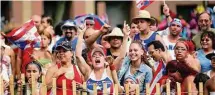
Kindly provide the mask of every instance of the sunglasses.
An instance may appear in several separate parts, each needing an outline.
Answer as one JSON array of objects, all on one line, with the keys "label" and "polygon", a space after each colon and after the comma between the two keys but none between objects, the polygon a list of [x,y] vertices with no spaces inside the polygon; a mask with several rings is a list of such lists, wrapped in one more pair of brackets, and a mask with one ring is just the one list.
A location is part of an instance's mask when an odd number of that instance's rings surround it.
[{"label": "sunglasses", "polygon": [[207,42],[211,39],[202,39],[200,40],[204,42],[205,40]]},{"label": "sunglasses", "polygon": [[75,28],[73,27],[63,27],[63,30],[69,30],[67,29],[72,30]]}]

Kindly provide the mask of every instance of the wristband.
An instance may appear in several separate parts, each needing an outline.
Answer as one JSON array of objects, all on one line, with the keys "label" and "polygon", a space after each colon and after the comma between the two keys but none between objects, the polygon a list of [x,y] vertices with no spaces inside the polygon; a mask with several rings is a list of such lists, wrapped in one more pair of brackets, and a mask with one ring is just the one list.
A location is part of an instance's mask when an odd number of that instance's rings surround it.
[{"label": "wristband", "polygon": [[110,65],[110,69],[111,71],[116,70],[116,69],[115,65],[111,64],[113,65]]}]

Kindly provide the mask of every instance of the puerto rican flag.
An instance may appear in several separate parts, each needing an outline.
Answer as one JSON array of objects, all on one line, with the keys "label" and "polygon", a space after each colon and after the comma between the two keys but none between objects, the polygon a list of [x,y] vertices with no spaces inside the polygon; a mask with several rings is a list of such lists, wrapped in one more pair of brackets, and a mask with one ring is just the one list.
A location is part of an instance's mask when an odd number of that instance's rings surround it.
[{"label": "puerto rican flag", "polygon": [[18,28],[13,30],[9,33],[6,36],[8,40],[18,47],[23,50],[30,47],[36,47],[34,48],[40,47],[40,43],[41,39],[37,31],[37,28],[36,28],[34,23],[33,20],[30,20],[28,21],[22,26]]},{"label": "puerto rican flag", "polygon": [[[9,41],[15,45],[22,50],[22,73],[26,72],[25,71],[25,67],[28,63],[32,61],[31,56],[32,52],[33,54],[33,49],[36,48],[40,47],[41,38],[40,37],[37,31],[37,28],[36,28],[33,20],[30,20],[28,21],[22,26],[13,30],[9,33],[6,36]],[[15,46],[13,47],[16,48]]]},{"label": "puerto rican flag", "polygon": [[108,24],[109,24],[109,21],[108,16],[105,12],[103,15],[99,16],[101,19],[103,21]]},{"label": "puerto rican flag", "polygon": [[136,0],[136,5],[138,9],[143,10],[152,3],[153,3],[154,0]]},{"label": "puerto rican flag", "polygon": [[74,19],[75,24],[79,26],[83,24],[86,17],[93,17],[95,22],[94,29],[99,30],[105,23],[106,22],[102,20],[99,16],[91,14],[87,14],[83,15],[80,15],[75,17],[75,21]]},{"label": "puerto rican flag", "polygon": [[[156,83],[160,83],[160,85],[164,85],[165,82],[164,82],[167,78],[167,76],[165,76],[166,71],[166,67],[163,61],[162,60],[158,62],[157,61],[157,65],[156,63],[154,67],[155,68],[155,72],[153,76],[153,78],[150,84],[150,95],[155,93],[156,91]],[[162,89],[161,90],[162,92]]]}]

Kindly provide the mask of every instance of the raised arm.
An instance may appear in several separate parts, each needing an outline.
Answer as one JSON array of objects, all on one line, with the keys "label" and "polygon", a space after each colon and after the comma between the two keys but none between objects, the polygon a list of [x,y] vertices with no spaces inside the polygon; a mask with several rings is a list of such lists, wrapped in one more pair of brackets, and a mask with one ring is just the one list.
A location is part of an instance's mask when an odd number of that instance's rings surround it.
[{"label": "raised arm", "polygon": [[122,88],[117,77],[117,73],[115,69],[115,65],[114,67],[113,62],[114,60],[112,56],[108,56],[107,55],[106,60],[109,64],[109,66],[111,74],[114,84],[117,84],[118,88],[118,89],[120,93],[124,91],[124,90],[123,86]]},{"label": "raised arm", "polygon": [[169,26],[169,24],[172,20],[171,15],[170,17],[169,6],[168,8],[167,4],[164,3],[163,10],[163,12],[166,17],[168,24]]},{"label": "raised arm", "polygon": [[78,32],[79,32],[78,39],[76,47],[75,56],[76,54],[77,64],[81,72],[85,78],[86,80],[86,76],[87,78],[91,70],[90,66],[87,64],[85,60],[82,56],[82,43],[84,40],[83,39],[83,35],[86,29],[81,30],[79,27]]},{"label": "raised arm", "polygon": [[92,46],[92,45],[97,39],[100,35],[106,32],[108,32],[108,28],[110,28],[110,26],[106,24],[103,26],[102,27],[99,31],[97,31],[87,39],[85,41],[87,45],[88,46]]},{"label": "raised arm", "polygon": [[128,39],[130,32],[130,26],[129,28],[128,23],[127,25],[125,20],[124,22],[123,35],[124,33],[123,41],[121,49],[120,54],[113,62],[113,66],[114,64],[117,68],[116,69],[117,72],[121,66],[122,61],[124,58],[126,54],[127,49]]}]

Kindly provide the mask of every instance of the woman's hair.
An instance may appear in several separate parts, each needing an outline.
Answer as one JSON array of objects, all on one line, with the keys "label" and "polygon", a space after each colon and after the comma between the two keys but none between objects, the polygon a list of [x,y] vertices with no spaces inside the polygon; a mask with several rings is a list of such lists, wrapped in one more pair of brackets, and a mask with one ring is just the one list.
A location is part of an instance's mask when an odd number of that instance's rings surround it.
[{"label": "woman's hair", "polygon": [[[176,45],[177,45],[177,43],[181,42],[182,43],[186,46],[187,50],[190,54],[194,52],[196,49],[195,44],[192,40],[188,40],[183,38],[181,38],[177,41]],[[175,46],[175,47],[176,47],[177,46]]]},{"label": "woman's hair", "polygon": [[167,74],[169,70],[170,71],[171,69],[171,71],[175,71],[179,72],[183,79],[190,75],[194,75],[194,76],[199,72],[196,71],[185,63],[186,62],[179,62],[175,60],[171,60],[173,61],[168,62],[166,68]]},{"label": "woman's hair", "polygon": [[203,31],[203,32],[200,39],[201,41],[203,37],[207,37],[211,39],[212,41],[212,48],[215,49],[215,34],[211,31]]},{"label": "woman's hair", "polygon": [[[42,73],[42,67],[39,62],[35,61],[33,61],[31,62],[26,65],[25,70],[27,70],[28,66],[34,64],[36,67],[37,65],[37,67],[39,71],[39,73]],[[40,82],[40,78],[39,79],[38,77],[37,82]],[[26,83],[28,81],[26,77],[25,79]]]},{"label": "woman's hair", "polygon": [[44,30],[40,35],[44,35],[45,36],[50,40],[49,45],[51,44],[52,40],[52,36],[48,31]]},{"label": "woman's hair", "polygon": [[209,79],[211,78],[207,75],[203,73],[200,73],[196,75],[194,81],[193,81],[195,84],[198,90],[199,90],[199,82],[202,82],[203,84],[204,85],[208,79]]},{"label": "woman's hair", "polygon": [[39,62],[35,61],[31,61],[33,62],[28,63],[25,68],[26,69],[27,69],[29,65],[33,64],[36,65],[39,71],[40,74],[42,71],[42,67]]},{"label": "woman's hair", "polygon": [[146,51],[142,44],[141,45],[141,41],[136,40],[132,41],[131,45],[132,44],[134,43],[138,45],[139,45],[139,46],[144,52],[142,56],[141,61],[145,63],[147,65],[152,68],[152,67],[149,62],[148,59],[148,55],[147,57]]}]

